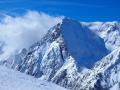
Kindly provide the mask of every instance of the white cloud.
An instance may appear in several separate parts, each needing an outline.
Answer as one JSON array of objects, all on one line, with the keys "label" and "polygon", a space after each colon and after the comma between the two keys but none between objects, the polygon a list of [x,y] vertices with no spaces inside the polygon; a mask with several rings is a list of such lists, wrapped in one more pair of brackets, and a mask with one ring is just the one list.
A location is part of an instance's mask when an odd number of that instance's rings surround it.
[{"label": "white cloud", "polygon": [[0,24],[0,40],[2,43],[3,41],[5,45],[3,46],[2,51],[4,52],[3,55],[6,56],[12,53],[14,53],[14,52],[23,48],[27,48],[37,41],[41,39],[45,34],[48,30],[48,29],[56,24],[61,21],[61,18],[59,17],[53,17],[44,13],[40,13],[35,11],[28,11],[25,15],[16,17],[14,17],[6,15],[5,17]]}]

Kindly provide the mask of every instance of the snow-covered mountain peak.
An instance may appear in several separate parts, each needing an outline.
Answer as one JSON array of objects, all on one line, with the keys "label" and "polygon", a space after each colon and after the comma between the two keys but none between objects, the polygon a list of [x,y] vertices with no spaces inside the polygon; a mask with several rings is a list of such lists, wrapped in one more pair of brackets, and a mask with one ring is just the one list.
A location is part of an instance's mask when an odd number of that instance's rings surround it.
[{"label": "snow-covered mountain peak", "polygon": [[[101,85],[103,79],[104,82],[103,82],[106,86],[108,82],[116,71],[117,69],[118,73],[120,68],[118,65],[119,65],[120,50],[119,48],[120,44],[120,30],[119,28],[120,26],[118,22],[96,22],[86,23],[81,22],[81,23],[75,20],[72,20],[68,18],[64,18],[61,22],[57,24],[53,27],[46,33],[44,37],[34,44],[27,50],[25,49],[21,50],[17,53],[10,56],[6,59],[0,62],[0,64],[4,65],[8,67],[13,68],[19,71],[33,76],[40,79],[50,81],[70,89],[77,90],[93,90],[89,88],[93,88],[97,89],[105,86],[102,84]],[[115,74],[115,80],[111,81],[110,85],[105,87],[106,89],[110,88],[114,85],[118,83],[118,80],[116,80],[116,77],[118,77],[118,74]],[[109,72],[110,74],[108,78],[109,78],[107,82],[104,81],[106,76]],[[103,78],[98,76],[103,75]],[[112,73],[113,70],[114,73]]]}]

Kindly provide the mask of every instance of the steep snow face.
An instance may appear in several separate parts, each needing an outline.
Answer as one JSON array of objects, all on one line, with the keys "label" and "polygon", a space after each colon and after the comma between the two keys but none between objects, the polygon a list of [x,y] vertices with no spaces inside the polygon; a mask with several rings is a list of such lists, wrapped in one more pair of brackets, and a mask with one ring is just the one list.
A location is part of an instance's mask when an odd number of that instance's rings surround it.
[{"label": "steep snow face", "polygon": [[16,71],[10,70],[5,67],[0,66],[0,90],[67,90],[63,88],[54,84],[52,84],[52,83],[39,80],[27,75],[25,75],[21,73]]},{"label": "steep snow face", "polygon": [[95,62],[100,59],[107,54],[107,49],[105,47],[103,39],[102,39],[98,36],[89,30],[89,29],[78,22],[73,20],[65,19],[64,18],[60,28],[62,34],[64,39],[69,52],[75,59],[76,60],[77,60],[80,65],[90,68],[94,63]]},{"label": "steep snow face", "polygon": [[47,80],[51,80],[51,79],[54,75],[61,67],[64,63],[66,59],[66,58],[68,55],[66,48],[64,47],[64,43],[63,39],[60,34],[60,31],[59,31],[57,26],[56,26],[50,30],[49,31],[43,39],[39,42],[38,42],[31,47],[24,59],[22,63],[20,64],[19,65],[17,69],[22,72],[24,72],[28,74],[32,75],[36,77],[41,77],[41,79]]},{"label": "steep snow face", "polygon": [[[76,83],[75,83],[78,78],[79,74],[78,72],[80,71],[77,66],[75,61],[70,55],[70,58],[69,56],[64,64],[58,71],[54,76],[51,81],[61,86],[71,89],[73,89],[74,86],[76,86]],[[80,68],[82,69],[83,72],[84,70],[84,68]]]}]

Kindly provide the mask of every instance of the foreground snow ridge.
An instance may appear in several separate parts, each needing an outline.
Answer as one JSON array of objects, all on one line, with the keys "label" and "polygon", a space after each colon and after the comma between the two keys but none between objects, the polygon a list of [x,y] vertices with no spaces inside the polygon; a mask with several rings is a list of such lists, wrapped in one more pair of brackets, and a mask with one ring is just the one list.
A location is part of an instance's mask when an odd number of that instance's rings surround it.
[{"label": "foreground snow ridge", "polygon": [[54,84],[47,82],[39,80],[27,75],[21,73],[17,71],[15,71],[8,69],[5,67],[0,66],[0,90],[67,90],[63,88]]}]

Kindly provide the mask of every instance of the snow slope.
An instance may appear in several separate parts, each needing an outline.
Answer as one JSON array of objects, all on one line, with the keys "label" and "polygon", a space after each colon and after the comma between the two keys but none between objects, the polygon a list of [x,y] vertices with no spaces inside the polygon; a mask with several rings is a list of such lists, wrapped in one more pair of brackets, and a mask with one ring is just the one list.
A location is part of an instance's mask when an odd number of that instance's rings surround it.
[{"label": "snow slope", "polygon": [[17,71],[14,71],[2,66],[0,66],[0,90],[67,90],[63,88],[54,84],[52,84],[52,83],[39,80],[27,75],[21,73]]}]

